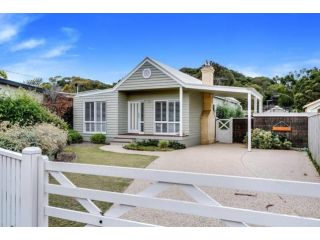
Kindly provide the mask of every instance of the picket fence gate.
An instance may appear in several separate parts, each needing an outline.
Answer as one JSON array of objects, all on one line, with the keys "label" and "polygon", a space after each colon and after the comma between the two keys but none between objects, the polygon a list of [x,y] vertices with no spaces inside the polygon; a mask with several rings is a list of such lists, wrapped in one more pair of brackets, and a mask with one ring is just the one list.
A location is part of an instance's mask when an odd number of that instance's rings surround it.
[{"label": "picket fence gate", "polygon": [[[42,156],[39,148],[32,147],[24,149],[21,154],[0,148],[0,226],[48,226],[48,216],[84,223],[88,226],[140,226],[147,227],[156,225],[135,221],[120,219],[122,215],[136,207],[141,207],[212,218],[220,219],[228,226],[251,226],[249,224],[265,226],[320,226],[320,219],[229,207],[223,206],[217,201],[203,191],[199,186],[227,188],[260,192],[265,192],[320,198],[320,184],[316,183],[230,176],[146,169],[57,162],[49,161],[46,156]],[[76,187],[62,172],[102,176],[149,180],[153,183],[139,194],[133,194],[105,191]],[[48,194],[53,194],[75,198],[84,208],[87,212],[78,211],[49,206],[48,201]],[[195,201],[192,202],[169,199],[158,198],[157,195],[173,185],[177,185]],[[115,205],[104,213],[94,204],[92,200],[111,202]],[[49,174],[56,180],[60,184],[49,184]]]}]

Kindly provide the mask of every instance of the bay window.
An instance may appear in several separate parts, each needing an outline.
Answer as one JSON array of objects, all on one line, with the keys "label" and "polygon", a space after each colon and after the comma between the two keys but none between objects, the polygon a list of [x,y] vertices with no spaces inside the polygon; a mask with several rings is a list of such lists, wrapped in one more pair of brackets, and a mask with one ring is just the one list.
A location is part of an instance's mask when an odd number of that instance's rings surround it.
[{"label": "bay window", "polygon": [[105,133],[106,131],[106,103],[101,101],[98,101],[94,102],[85,102],[85,112],[84,131],[87,132],[92,132]]},{"label": "bay window", "polygon": [[180,125],[180,106],[179,101],[175,100],[165,100],[161,101],[155,101],[155,132],[161,134],[165,133],[170,134],[177,134],[179,133]]}]

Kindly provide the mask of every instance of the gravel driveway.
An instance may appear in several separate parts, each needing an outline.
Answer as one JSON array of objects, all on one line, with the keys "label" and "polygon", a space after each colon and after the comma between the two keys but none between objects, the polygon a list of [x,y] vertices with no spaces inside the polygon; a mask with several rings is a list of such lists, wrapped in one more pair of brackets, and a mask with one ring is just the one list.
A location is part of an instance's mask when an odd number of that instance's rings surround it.
[{"label": "gravel driveway", "polygon": [[[278,150],[259,150],[255,149],[251,152],[247,152],[246,146],[239,144],[212,144],[214,145],[196,146],[181,150],[169,152],[145,152],[125,150],[121,146],[113,145],[101,147],[103,150],[130,153],[135,153],[160,156],[146,168],[154,169],[171,170],[216,174],[268,178],[303,181],[320,182],[320,178],[305,152]],[[281,213],[320,218],[320,199],[309,198],[265,193],[255,193],[230,189],[215,188],[209,187],[202,187],[200,188],[224,206],[245,208],[249,209]],[[220,220],[210,219],[206,218],[149,209],[140,208],[136,208],[122,216],[122,218],[155,224],[165,226],[226,226]],[[174,186],[157,196],[162,197],[181,200],[192,201],[179,187]],[[125,192],[132,193],[137,193],[145,189],[150,183],[146,181],[139,180],[135,180]],[[250,196],[242,195],[249,194]]]}]

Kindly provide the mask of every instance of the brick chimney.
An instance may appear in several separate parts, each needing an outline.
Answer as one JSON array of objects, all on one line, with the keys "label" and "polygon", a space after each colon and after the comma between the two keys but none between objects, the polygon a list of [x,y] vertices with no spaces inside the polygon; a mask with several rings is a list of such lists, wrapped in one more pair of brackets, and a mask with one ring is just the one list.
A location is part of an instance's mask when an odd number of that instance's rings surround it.
[{"label": "brick chimney", "polygon": [[[215,114],[213,110],[213,94],[208,92],[204,92],[203,95],[203,102],[201,118],[200,125],[201,123],[201,144],[211,144],[215,142]],[[214,69],[207,60],[201,70],[202,76],[202,81],[204,85],[208,85],[213,86],[214,84]]]},{"label": "brick chimney", "polygon": [[202,80],[203,84],[212,86],[213,84],[214,86],[214,69],[207,60],[204,65],[201,69],[202,76]]}]

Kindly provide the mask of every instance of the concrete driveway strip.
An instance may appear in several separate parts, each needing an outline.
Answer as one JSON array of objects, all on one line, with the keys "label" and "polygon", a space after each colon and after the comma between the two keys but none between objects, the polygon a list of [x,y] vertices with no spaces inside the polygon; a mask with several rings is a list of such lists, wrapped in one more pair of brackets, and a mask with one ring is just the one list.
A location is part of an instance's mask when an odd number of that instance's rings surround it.
[{"label": "concrete driveway strip", "polygon": [[[167,152],[149,152],[133,151],[124,149],[119,145],[110,145],[101,147],[102,150],[126,153],[153,155],[160,157],[152,162],[147,168],[154,169],[184,171],[202,173],[241,176],[267,178],[302,181],[320,182],[320,178],[305,152],[292,151],[286,150],[264,150],[254,149],[249,153],[243,144],[212,144],[192,147],[182,150]],[[221,204],[227,206],[278,213],[291,214],[308,217],[320,218],[320,199],[265,193],[256,193],[231,189],[227,189],[208,187],[201,187],[202,190]],[[219,220],[174,213],[157,210],[141,208],[135,208],[122,216],[121,218],[165,226],[226,226],[223,222]],[[158,197],[189,201],[194,201],[177,186],[172,186],[167,190],[159,194]],[[139,180],[135,180],[128,188],[126,192],[135,194],[143,190],[149,186],[151,182]]]}]

